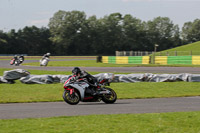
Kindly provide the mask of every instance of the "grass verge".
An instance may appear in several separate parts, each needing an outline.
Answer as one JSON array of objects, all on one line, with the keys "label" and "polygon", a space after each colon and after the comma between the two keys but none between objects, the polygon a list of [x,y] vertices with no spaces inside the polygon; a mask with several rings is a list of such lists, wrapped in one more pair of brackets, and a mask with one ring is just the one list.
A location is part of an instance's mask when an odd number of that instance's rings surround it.
[{"label": "grass verge", "polygon": [[40,133],[44,132],[49,133],[65,133],[70,132],[77,133],[81,132],[82,133],[92,133],[90,132],[99,133],[161,133],[159,132],[166,133],[200,133],[200,112],[177,112],[175,113],[162,113],[140,114],[124,114],[104,115],[100,115],[78,116],[66,116],[60,117],[44,118],[18,119],[4,120],[0,120],[0,128],[1,128],[0,132],[3,133]]},{"label": "grass verge", "polygon": [[[156,83],[144,82],[141,82],[137,83],[112,83],[110,87],[114,89],[118,95],[118,99],[123,99],[144,98],[151,98],[170,97],[174,97],[195,96],[200,96],[200,83],[198,82],[164,82]],[[63,90],[63,86],[61,83],[55,84],[23,84],[19,82],[21,81],[18,81],[14,84],[0,84],[0,103],[6,103],[27,102],[46,102],[63,101],[62,96]]]},{"label": "grass verge", "polygon": [[[123,99],[144,98],[151,98],[172,97],[197,96],[200,96],[200,82],[145,82],[139,82],[137,83],[111,83],[110,87],[114,89],[115,90],[117,94],[119,99]],[[63,101],[62,97],[63,89],[63,84],[59,83],[55,84],[24,84],[17,80],[15,84],[0,84],[0,103],[6,103],[27,102],[46,102]],[[71,72],[59,71],[53,71],[33,70],[27,70],[33,74],[37,75],[44,74],[64,74],[68,75],[72,73]],[[2,73],[7,70],[11,70],[9,69],[0,69],[0,73]],[[96,74],[99,72],[93,72],[90,74]]]},{"label": "grass verge", "polygon": [[[76,66],[83,67],[200,67],[200,65],[166,65],[150,64],[116,64],[100,63],[96,63],[96,61],[94,60],[77,60],[75,61],[51,61],[48,63],[48,67],[52,67],[50,66],[57,67],[72,67]],[[25,63],[21,65],[37,66],[40,66],[39,62],[33,62],[31,63]]]}]

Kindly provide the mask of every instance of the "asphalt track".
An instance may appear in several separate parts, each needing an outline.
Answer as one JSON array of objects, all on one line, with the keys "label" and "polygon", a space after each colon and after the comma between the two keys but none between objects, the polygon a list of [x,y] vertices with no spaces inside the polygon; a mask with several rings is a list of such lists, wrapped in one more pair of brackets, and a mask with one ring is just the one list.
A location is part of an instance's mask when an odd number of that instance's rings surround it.
[{"label": "asphalt track", "polygon": [[117,114],[140,113],[152,113],[171,112],[175,112],[196,111],[200,111],[200,97],[178,97],[176,98],[165,98],[143,99],[135,99],[117,100],[116,103],[112,104],[106,104],[102,102],[88,103],[84,103],[82,102],[77,105],[70,105],[64,102],[52,102],[30,103],[16,103],[4,104],[0,104],[0,119],[4,119],[27,118],[38,118],[42,117],[65,116],[74,116],[81,115],[104,114]]},{"label": "asphalt track", "polygon": [[[52,102],[30,103],[18,103],[0,104],[0,119],[28,118],[50,117],[57,116],[74,116],[79,115],[102,114],[114,114],[137,113],[151,113],[172,112],[195,111],[200,111],[200,97],[181,97],[177,98],[165,98],[143,99],[133,99],[117,100],[115,104],[104,104],[103,102],[95,103],[83,103],[81,102],[77,105],[69,105],[64,102]],[[86,71],[107,72],[118,72],[139,73],[137,72],[144,73],[200,73],[200,68],[184,67],[80,67]],[[6,68],[19,69],[17,68],[28,70],[39,70],[62,71],[71,71],[73,67],[51,67],[29,66],[13,66],[9,65],[9,60],[0,60],[0,68]],[[32,62],[37,60],[31,60]]]}]

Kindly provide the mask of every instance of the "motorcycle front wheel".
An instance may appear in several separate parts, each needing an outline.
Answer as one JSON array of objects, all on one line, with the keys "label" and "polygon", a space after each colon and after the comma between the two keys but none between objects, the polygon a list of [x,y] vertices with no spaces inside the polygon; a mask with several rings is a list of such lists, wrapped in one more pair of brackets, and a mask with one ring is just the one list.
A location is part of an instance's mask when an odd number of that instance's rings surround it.
[{"label": "motorcycle front wheel", "polygon": [[14,64],[14,60],[11,60],[10,63],[10,65],[13,65]]},{"label": "motorcycle front wheel", "polygon": [[70,91],[65,90],[63,94],[63,98],[65,102],[71,105],[75,105],[79,103],[80,99],[80,98],[77,92],[73,92],[75,93],[70,95]]},{"label": "motorcycle front wheel", "polygon": [[105,88],[111,92],[111,94],[104,94],[103,98],[102,96],[102,101],[108,104],[114,103],[117,99],[117,95],[114,90],[113,90],[110,88]]}]

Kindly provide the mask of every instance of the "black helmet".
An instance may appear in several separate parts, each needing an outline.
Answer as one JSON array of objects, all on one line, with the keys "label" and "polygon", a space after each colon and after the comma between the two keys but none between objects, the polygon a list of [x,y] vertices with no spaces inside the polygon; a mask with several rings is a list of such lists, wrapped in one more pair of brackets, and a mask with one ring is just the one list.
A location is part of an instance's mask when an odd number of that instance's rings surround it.
[{"label": "black helmet", "polygon": [[75,75],[79,75],[77,74],[82,72],[81,71],[79,67],[74,67],[74,70],[73,68],[72,73]]}]

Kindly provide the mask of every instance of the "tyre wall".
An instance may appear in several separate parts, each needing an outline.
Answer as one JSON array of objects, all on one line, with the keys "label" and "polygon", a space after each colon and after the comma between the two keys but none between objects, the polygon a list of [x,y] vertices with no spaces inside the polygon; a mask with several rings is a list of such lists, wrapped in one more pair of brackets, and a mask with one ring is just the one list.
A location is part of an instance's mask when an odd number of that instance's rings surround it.
[{"label": "tyre wall", "polygon": [[200,56],[156,56],[155,59],[155,64],[171,65],[172,64],[180,64],[195,65],[200,65]]},{"label": "tyre wall", "polygon": [[150,57],[148,56],[103,56],[102,58],[102,62],[105,63],[120,64],[149,64],[150,62]]}]

